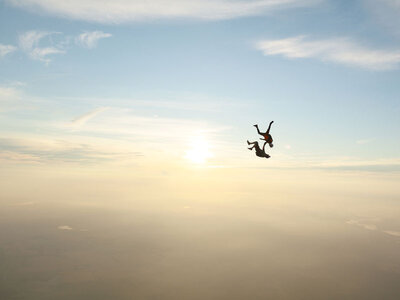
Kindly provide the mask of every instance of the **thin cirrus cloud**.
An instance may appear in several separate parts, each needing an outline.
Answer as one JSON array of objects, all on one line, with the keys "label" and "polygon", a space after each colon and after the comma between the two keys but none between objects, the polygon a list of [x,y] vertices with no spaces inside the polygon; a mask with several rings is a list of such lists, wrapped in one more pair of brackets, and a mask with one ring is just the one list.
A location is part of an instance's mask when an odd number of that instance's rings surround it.
[{"label": "thin cirrus cloud", "polygon": [[[53,55],[58,54],[65,54],[71,45],[71,41],[75,40],[76,43],[86,48],[94,48],[97,44],[98,40],[112,36],[111,34],[100,31],[85,32],[75,37],[67,36],[60,32],[54,32],[31,30],[19,35],[18,39],[19,43],[19,48],[28,55],[32,59],[41,61],[47,64],[49,64],[52,60]],[[0,46],[0,53],[2,50]],[[13,51],[15,49],[9,48]]]},{"label": "thin cirrus cloud", "polygon": [[379,221],[379,218],[369,218],[365,219],[361,219],[361,220],[352,219],[345,222],[350,225],[354,225],[362,228],[367,230],[374,231],[379,231],[392,236],[396,237],[400,237],[400,231],[392,230],[380,230],[376,224],[374,224],[374,221]]},{"label": "thin cirrus cloud", "polygon": [[63,225],[56,227],[60,230],[72,230],[73,228],[67,225]]},{"label": "thin cirrus cloud", "polygon": [[132,146],[127,146],[114,140],[112,144],[107,140],[99,138],[91,138],[87,136],[83,137],[77,137],[63,136],[59,135],[56,139],[44,136],[25,136],[4,138],[0,138],[0,163],[39,164],[55,162],[63,162],[68,163],[73,162],[88,163],[92,162],[129,161],[136,158],[143,153],[136,151],[132,151]]},{"label": "thin cirrus cloud", "polygon": [[97,42],[101,39],[111,37],[112,35],[108,33],[105,33],[101,31],[94,31],[92,32],[85,32],[79,35],[76,39],[76,43],[86,48],[93,48],[97,46]]},{"label": "thin cirrus cloud", "polygon": [[12,5],[26,9],[63,17],[81,20],[105,23],[120,23],[132,21],[138,21],[159,19],[188,18],[211,20],[229,19],[263,14],[274,9],[309,6],[324,1],[322,0],[171,0],[167,1],[163,0],[154,0],[150,1],[136,0],[121,0],[107,1],[87,0],[72,0],[68,1],[48,0],[6,0]]},{"label": "thin cirrus cloud", "polygon": [[55,34],[60,34],[56,32],[51,32],[31,30],[24,33],[19,36],[19,45],[21,49],[25,52],[33,59],[42,61],[47,64],[52,60],[47,56],[57,54],[64,54],[66,51],[57,46],[50,45],[43,47],[40,46],[41,41],[45,38]]},{"label": "thin cirrus cloud", "polygon": [[388,230],[384,230],[386,231],[382,231],[385,233],[393,236],[400,237],[400,231]]},{"label": "thin cirrus cloud", "polygon": [[0,44],[0,58],[1,58],[12,52],[16,51],[17,49],[17,47],[10,45],[8,45]]},{"label": "thin cirrus cloud", "polygon": [[262,40],[256,43],[256,48],[263,52],[264,55],[281,55],[285,57],[293,59],[304,58],[313,58],[322,61],[332,62],[352,66],[373,70],[383,71],[397,68],[400,62],[400,50],[380,50],[370,49],[360,45],[350,39],[342,38],[337,38],[318,40],[310,40],[303,36],[298,36],[289,38],[273,40]]},{"label": "thin cirrus cloud", "polygon": [[95,117],[96,115],[109,109],[109,107],[99,107],[87,113],[76,118],[71,121],[70,126],[77,128],[81,126],[91,119]]}]

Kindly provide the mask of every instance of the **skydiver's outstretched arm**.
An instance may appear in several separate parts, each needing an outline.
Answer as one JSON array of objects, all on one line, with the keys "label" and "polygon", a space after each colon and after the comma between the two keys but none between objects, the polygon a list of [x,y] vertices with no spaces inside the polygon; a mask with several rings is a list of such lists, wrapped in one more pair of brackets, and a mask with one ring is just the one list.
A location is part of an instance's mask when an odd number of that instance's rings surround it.
[{"label": "skydiver's outstretched arm", "polygon": [[265,154],[265,147],[267,143],[267,141],[265,141],[263,145],[263,149],[262,149]]},{"label": "skydiver's outstretched arm", "polygon": [[271,121],[268,128],[266,133],[269,134],[269,133],[271,126],[274,122],[275,121]]}]

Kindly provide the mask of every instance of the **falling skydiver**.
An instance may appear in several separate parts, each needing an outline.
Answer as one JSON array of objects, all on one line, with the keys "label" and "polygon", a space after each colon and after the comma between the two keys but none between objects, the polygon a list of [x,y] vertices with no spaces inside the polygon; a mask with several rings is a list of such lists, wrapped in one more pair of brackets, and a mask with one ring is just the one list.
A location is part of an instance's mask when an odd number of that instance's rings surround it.
[{"label": "falling skydiver", "polygon": [[266,146],[267,142],[265,142],[262,149],[260,148],[258,143],[257,141],[253,142],[251,142],[247,141],[248,145],[254,145],[251,147],[247,149],[251,150],[255,148],[257,157],[261,157],[270,158],[270,154],[269,156],[265,151],[265,144]]},{"label": "falling skydiver", "polygon": [[267,130],[265,133],[260,132],[260,131],[257,124],[253,126],[256,127],[258,134],[262,135],[264,137],[259,139],[266,141],[264,142],[268,143],[271,148],[273,147],[273,141],[272,137],[269,132],[270,132],[271,126],[274,122],[275,121],[271,121]]}]

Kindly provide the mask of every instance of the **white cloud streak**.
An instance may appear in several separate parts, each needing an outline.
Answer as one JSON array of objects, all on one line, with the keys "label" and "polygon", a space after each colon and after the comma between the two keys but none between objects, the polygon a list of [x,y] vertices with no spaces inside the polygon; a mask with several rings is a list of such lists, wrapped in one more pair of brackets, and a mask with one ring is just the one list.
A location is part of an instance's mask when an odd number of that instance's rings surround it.
[{"label": "white cloud streak", "polygon": [[[100,31],[85,32],[75,37],[67,36],[60,32],[53,32],[32,30],[24,33],[19,36],[19,46],[21,50],[27,54],[30,58],[44,62],[47,64],[51,63],[50,55],[59,54],[64,54],[75,39],[75,43],[85,48],[92,48],[96,47],[98,41],[103,38],[107,38],[112,36],[111,34]],[[54,35],[58,35],[57,42],[54,41]]]},{"label": "white cloud streak", "polygon": [[393,236],[400,237],[400,233],[399,231],[387,230],[386,231],[382,231],[385,233]]},{"label": "white cloud streak", "polygon": [[101,39],[111,37],[112,35],[108,33],[105,33],[101,31],[94,31],[92,32],[85,32],[79,35],[76,39],[76,43],[86,48],[93,48],[97,46],[97,42]]},{"label": "white cloud streak", "polygon": [[18,7],[68,18],[105,23],[120,23],[134,21],[141,21],[158,19],[189,18],[208,20],[230,19],[233,18],[257,15],[261,15],[274,9],[308,6],[321,2],[323,0],[211,0],[154,0],[150,1],[136,0],[119,0],[109,1],[87,0],[71,0],[67,1],[51,0],[6,0],[11,4]]},{"label": "white cloud streak", "polygon": [[60,230],[72,230],[73,228],[67,225],[64,225],[56,227]]},{"label": "white cloud streak", "polygon": [[10,45],[8,45],[0,44],[0,58],[4,57],[4,56],[17,50],[17,47]]},{"label": "white cloud streak", "polygon": [[347,224],[352,225],[353,225],[366,229],[366,230],[375,231],[377,230],[386,234],[396,237],[400,237],[400,233],[399,231],[391,230],[380,230],[377,225],[372,222],[380,220],[376,218],[367,218],[369,219],[365,219],[359,220],[353,219],[346,221]]},{"label": "white cloud streak", "polygon": [[97,138],[63,135],[56,138],[39,136],[0,138],[0,163],[39,164],[46,164],[54,162],[77,163],[84,163],[113,161],[117,162],[126,161],[130,161],[142,155],[141,151],[132,151],[132,145],[119,142],[115,140],[105,139]]},{"label": "white cloud streak", "polygon": [[52,60],[47,55],[58,54],[62,54],[66,52],[58,47],[51,46],[45,47],[39,47],[40,41],[44,38],[57,33],[53,32],[38,31],[32,30],[33,31],[28,31],[23,34],[19,35],[19,44],[21,49],[25,52],[33,59],[42,61],[47,64]]},{"label": "white cloud streak", "polygon": [[355,225],[363,228],[367,230],[377,230],[377,226],[374,224],[368,223],[364,223],[360,221],[356,220],[348,220],[346,223],[350,225]]},{"label": "white cloud streak", "polygon": [[98,114],[105,111],[105,110],[110,109],[107,107],[99,107],[101,108],[97,108],[94,110],[78,117],[71,121],[70,125],[76,128],[81,126],[91,119],[95,117]]},{"label": "white cloud streak", "polygon": [[332,62],[374,70],[386,70],[395,69],[400,64],[400,50],[375,50],[364,47],[349,39],[343,38],[337,38],[318,40],[309,40],[302,36],[298,36],[284,39],[272,40],[264,40],[260,41],[256,44],[256,48],[262,51],[266,55],[281,55],[285,57],[294,59],[299,58],[312,58],[324,61]]}]

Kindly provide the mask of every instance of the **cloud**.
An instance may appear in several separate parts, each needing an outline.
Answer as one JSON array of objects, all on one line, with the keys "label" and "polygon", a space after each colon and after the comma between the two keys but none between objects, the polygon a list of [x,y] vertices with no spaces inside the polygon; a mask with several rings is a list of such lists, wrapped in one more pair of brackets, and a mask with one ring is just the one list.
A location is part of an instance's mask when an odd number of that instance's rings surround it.
[{"label": "cloud", "polygon": [[94,110],[78,117],[71,121],[70,125],[74,127],[79,127],[86,123],[89,120],[94,117],[98,114],[110,108],[108,107],[99,107],[101,108],[97,108]]},{"label": "cloud", "polygon": [[362,221],[354,220],[349,220],[345,223],[352,225],[355,225],[363,228],[367,230],[377,230],[377,226],[374,224],[369,223],[365,223],[365,219],[363,224]]},{"label": "cloud", "polygon": [[71,0],[67,1],[49,0],[8,0],[6,1],[15,6],[43,13],[44,12],[52,15],[81,20],[105,23],[120,23],[134,21],[141,21],[159,19],[188,18],[211,20],[228,19],[248,16],[261,15],[274,9],[309,6],[320,2],[323,0],[167,0],[154,0],[150,1],[136,0],[117,0],[111,1],[85,0]]},{"label": "cloud", "polygon": [[31,154],[21,153],[14,151],[7,151],[2,149],[0,152],[0,162],[24,163],[35,164],[39,163],[40,159],[40,157]]},{"label": "cloud", "polygon": [[373,231],[378,230],[389,235],[397,237],[400,237],[400,233],[399,231],[389,230],[379,230],[377,226],[371,222],[375,221],[379,221],[379,219],[375,218],[366,218],[368,219],[364,219],[358,220],[352,219],[345,222],[350,225],[354,225],[365,229]]},{"label": "cloud", "polygon": [[40,41],[47,37],[56,34],[60,34],[56,32],[36,31],[32,30],[24,33],[19,36],[19,44],[21,49],[25,52],[33,59],[42,61],[47,64],[52,60],[47,56],[55,54],[61,54],[65,53],[65,50],[61,49],[52,45],[45,47],[39,47]]},{"label": "cloud", "polygon": [[0,163],[25,164],[40,164],[56,162],[73,163],[82,163],[119,162],[129,162],[137,159],[142,156],[142,152],[132,150],[136,147],[132,144],[104,138],[94,138],[87,136],[63,136],[56,139],[49,137],[33,136],[27,137],[18,137],[0,138]]},{"label": "cloud", "polygon": [[272,40],[264,40],[260,41],[256,44],[256,48],[262,51],[266,55],[281,55],[288,58],[312,58],[324,61],[332,62],[374,70],[386,70],[395,69],[400,62],[400,50],[375,50],[366,48],[347,38],[337,38],[318,40],[309,40],[304,36],[298,36],[284,39]]},{"label": "cloud", "polygon": [[0,44],[0,58],[1,58],[8,54],[17,50],[17,47],[10,45],[8,45]]},{"label": "cloud", "polygon": [[393,236],[400,237],[400,233],[399,231],[385,230],[387,231],[382,231],[385,233]]},{"label": "cloud", "polygon": [[92,32],[85,32],[79,35],[76,39],[76,43],[84,47],[89,48],[93,48],[97,46],[97,41],[103,38],[107,38],[112,36],[111,34],[102,32],[103,31],[94,31]]},{"label": "cloud", "polygon": [[92,48],[96,47],[98,40],[112,36],[111,34],[100,31],[85,32],[75,37],[71,36],[66,36],[60,32],[55,32],[31,30],[24,33],[19,36],[19,46],[21,50],[27,54],[30,58],[44,62],[48,65],[51,61],[49,56],[57,54],[65,54],[67,49],[71,47],[71,42],[75,41],[75,43],[86,48]]},{"label": "cloud", "polygon": [[73,228],[67,225],[64,225],[56,227],[60,230],[72,230]]}]

